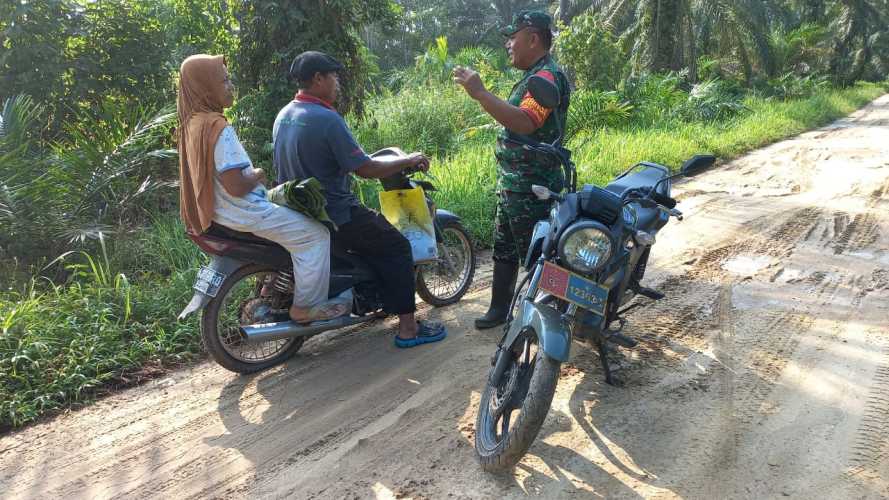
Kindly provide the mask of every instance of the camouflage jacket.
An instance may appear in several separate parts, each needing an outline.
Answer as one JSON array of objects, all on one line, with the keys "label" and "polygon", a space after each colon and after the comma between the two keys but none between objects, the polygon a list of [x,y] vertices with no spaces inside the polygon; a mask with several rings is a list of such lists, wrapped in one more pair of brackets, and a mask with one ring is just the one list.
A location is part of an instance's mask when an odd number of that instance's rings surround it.
[{"label": "camouflage jacket", "polygon": [[[506,191],[522,193],[530,193],[532,184],[543,185],[556,192],[560,192],[564,184],[564,177],[560,164],[551,157],[528,151],[517,145],[506,140],[507,137],[526,137],[538,142],[552,142],[558,137],[558,127],[555,114],[551,112],[540,127],[534,132],[527,136],[518,135],[503,128],[498,138],[495,154],[498,164],[498,191]],[[550,55],[547,55],[526,71],[522,78],[513,88],[508,101],[511,105],[524,107],[523,102],[528,103],[529,96],[527,88],[527,83],[530,77],[538,73],[554,82],[558,86],[561,98],[559,112],[562,129],[565,130],[570,94],[570,86],[562,69],[555,63]],[[536,102],[530,99],[530,106],[539,106]]]}]

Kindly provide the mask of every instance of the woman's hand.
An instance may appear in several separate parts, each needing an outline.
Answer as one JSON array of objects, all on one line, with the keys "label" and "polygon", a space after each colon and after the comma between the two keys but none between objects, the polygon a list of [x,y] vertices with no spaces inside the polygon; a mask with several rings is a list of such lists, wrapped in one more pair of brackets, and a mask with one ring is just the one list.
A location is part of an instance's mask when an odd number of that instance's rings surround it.
[{"label": "woman's hand", "polygon": [[267,175],[263,169],[255,168],[255,166],[249,174],[249,176],[253,178],[256,184],[266,185],[267,181]]},{"label": "woman's hand", "polygon": [[261,182],[264,186],[267,179],[265,172],[261,169],[249,168],[243,169],[233,169],[223,172],[219,177],[220,181],[224,188],[231,196],[242,197],[252,191]]}]

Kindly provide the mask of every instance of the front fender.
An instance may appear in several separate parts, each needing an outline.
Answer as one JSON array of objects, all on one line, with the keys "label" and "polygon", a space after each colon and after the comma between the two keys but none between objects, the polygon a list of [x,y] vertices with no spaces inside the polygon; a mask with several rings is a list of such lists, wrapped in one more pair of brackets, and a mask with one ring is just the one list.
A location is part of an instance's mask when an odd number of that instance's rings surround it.
[{"label": "front fender", "polygon": [[[229,276],[238,269],[247,264],[246,262],[229,257],[215,255],[211,255],[210,263],[206,266],[223,275]],[[204,308],[211,301],[213,297],[196,290],[193,297],[176,319],[181,320],[185,318],[189,315]]]},{"label": "front fender", "polygon": [[541,255],[544,248],[544,242],[551,231],[550,221],[542,220],[536,223],[533,230],[531,240],[523,265],[526,271],[530,271],[533,266]]},{"label": "front fender", "polygon": [[524,301],[519,315],[513,321],[508,332],[506,341],[503,345],[510,346],[525,328],[532,328],[537,334],[541,349],[550,357],[560,362],[568,361],[570,352],[571,335],[569,326],[563,318],[561,313],[549,306],[528,301]]}]

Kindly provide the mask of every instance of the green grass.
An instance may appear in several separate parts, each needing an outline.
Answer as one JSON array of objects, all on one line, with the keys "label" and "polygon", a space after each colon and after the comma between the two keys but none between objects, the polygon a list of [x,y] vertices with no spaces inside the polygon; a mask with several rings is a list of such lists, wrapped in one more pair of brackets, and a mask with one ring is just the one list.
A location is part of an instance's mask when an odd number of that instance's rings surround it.
[{"label": "green grass", "polygon": [[[108,258],[97,258],[76,252],[66,258],[69,277],[63,286],[34,280],[24,291],[0,291],[0,431],[32,421],[45,413],[82,404],[92,399],[98,390],[129,384],[149,376],[165,365],[177,365],[192,359],[201,351],[195,317],[180,323],[175,318],[190,297],[195,268],[201,258],[195,247],[184,238],[181,223],[171,218],[158,221],[132,241],[118,242],[119,253]],[[119,264],[139,260],[142,268],[128,274],[113,271]]]},{"label": "green grass", "polygon": [[[62,284],[34,281],[0,289],[0,430],[22,425],[50,412],[84,404],[104,389],[149,376],[148,371],[189,361],[200,353],[199,331],[195,317],[180,323],[175,318],[189,299],[195,270],[204,257],[183,235],[183,227],[173,215],[156,219],[152,225],[126,239],[117,239],[105,258],[72,253],[67,259],[69,278]],[[582,132],[571,143],[581,182],[603,184],[618,172],[639,161],[649,160],[675,167],[694,153],[714,153],[724,161],[763,145],[827,123],[849,113],[885,92],[887,87],[874,84],[861,84],[844,90],[827,90],[809,98],[787,101],[772,101],[751,97],[744,101],[749,111],[729,121],[684,123],[674,120],[648,127],[636,125]],[[492,130],[482,128],[474,136],[469,130],[478,123],[471,110],[460,104],[461,127],[436,127],[435,134],[460,134],[450,140],[453,147],[432,163],[439,191],[435,196],[439,206],[459,214],[480,243],[489,245],[493,228],[495,171]],[[364,131],[383,145],[413,131],[392,129]],[[448,120],[448,114],[434,115],[432,107],[403,111],[425,121]],[[363,199],[375,205],[376,183],[360,182]],[[378,117],[387,121],[398,119],[400,110],[389,108],[380,111]],[[445,93],[442,101],[454,106],[460,94]],[[421,134],[418,146],[434,136]]]}]

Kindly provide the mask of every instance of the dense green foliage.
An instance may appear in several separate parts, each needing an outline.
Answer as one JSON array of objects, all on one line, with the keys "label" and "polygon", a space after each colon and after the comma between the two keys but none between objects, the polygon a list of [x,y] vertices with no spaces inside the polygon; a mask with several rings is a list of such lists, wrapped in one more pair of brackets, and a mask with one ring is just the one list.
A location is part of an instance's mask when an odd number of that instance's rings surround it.
[{"label": "dense green foliage", "polygon": [[[628,72],[688,69],[691,75],[696,75],[699,64],[749,84],[758,79],[768,79],[790,71],[799,74],[819,73],[828,75],[836,82],[846,84],[861,79],[879,80],[886,77],[889,49],[886,40],[889,35],[889,2],[885,0],[744,0],[734,1],[712,0],[589,0],[572,2],[575,13],[579,3],[612,26],[631,55]],[[792,65],[795,58],[806,59],[806,65]]]},{"label": "dense green foliage", "polygon": [[[89,112],[105,105],[131,106],[136,101],[141,106],[156,106],[168,103],[174,94],[172,70],[185,47],[174,35],[188,29],[184,25],[180,31],[166,29],[168,19],[175,18],[182,24],[187,24],[184,16],[177,15],[174,9],[187,0],[166,3],[120,0],[81,3],[70,0],[45,0],[41,1],[5,2],[0,10],[0,92],[4,98],[27,93],[44,107],[42,119],[51,125],[43,131],[49,137],[63,136],[66,122],[80,122]],[[201,25],[198,17],[191,25]]]},{"label": "dense green foliage", "polygon": [[394,24],[376,22],[365,30],[364,39],[368,46],[378,57],[378,65],[385,70],[408,66],[413,62],[416,55],[426,49],[431,41],[443,36],[448,38],[453,49],[458,50],[465,47],[482,45],[499,46],[503,43],[501,36],[497,31],[498,27],[508,24],[519,10],[531,8],[546,9],[549,2],[541,0],[398,0],[400,16]]},{"label": "dense green foliage", "polygon": [[[0,276],[0,427],[23,424],[49,411],[85,401],[106,387],[125,384],[196,356],[200,349],[195,322],[174,320],[188,299],[195,267],[205,257],[185,238],[177,216],[177,169],[173,139],[176,72],[182,60],[195,52],[223,53],[233,70],[239,97],[229,114],[256,164],[269,169],[271,120],[296,89],[286,76],[292,56],[306,49],[327,50],[346,64],[341,106],[363,147],[370,150],[394,145],[431,154],[439,204],[461,215],[481,245],[490,244],[494,181],[493,140],[498,125],[450,79],[454,65],[475,67],[490,90],[504,97],[521,73],[509,66],[497,29],[525,6],[556,9],[562,22],[555,50],[577,83],[568,118],[567,138],[583,182],[601,183],[638,160],[652,160],[675,166],[690,154],[707,151],[726,158],[841,116],[885,91],[885,85],[851,83],[860,80],[883,81],[889,68],[888,0],[782,0],[729,2],[718,0],[368,0],[250,2],[241,0],[21,0],[0,5]],[[375,205],[377,183],[361,180],[357,184],[364,202]]]},{"label": "dense green foliage", "polygon": [[96,239],[102,235],[124,233],[143,220],[154,210],[171,208],[173,192],[164,180],[170,178],[170,167],[176,152],[165,147],[175,115],[169,108],[160,112],[152,108],[132,107],[106,99],[93,112],[77,111],[72,115],[74,122],[64,125],[62,139],[48,143],[39,140],[45,129],[41,118],[46,108],[27,97],[20,96],[6,101],[2,109],[0,131],[0,241],[0,258],[15,259],[33,264],[58,255],[75,243]]},{"label": "dense green foliage", "polygon": [[372,69],[357,31],[363,26],[376,22],[393,24],[396,11],[391,0],[356,0],[320,1],[290,0],[275,2],[256,2],[245,0],[237,2],[235,15],[241,24],[238,50],[232,61],[236,83],[241,89],[242,97],[235,113],[241,125],[241,134],[248,142],[261,143],[269,140],[273,120],[279,110],[295,93],[296,85],[288,80],[289,67],[295,56],[306,50],[321,50],[338,59],[346,68],[341,82],[342,90],[337,106],[345,113],[354,108],[360,111]]},{"label": "dense green foliage", "polygon": [[622,48],[608,26],[591,11],[574,19],[571,25],[565,28],[558,37],[555,50],[560,62],[572,70],[577,86],[599,89],[613,89],[619,81],[626,57]]},{"label": "dense green foliage", "polygon": [[[95,257],[78,252],[61,259],[71,277],[67,283],[58,285],[35,280],[11,291],[0,291],[0,429],[33,420],[47,411],[67,407],[92,398],[97,389],[136,382],[157,372],[164,366],[179,364],[193,358],[200,350],[196,321],[176,322],[175,315],[189,299],[196,265],[202,259],[196,247],[182,237],[182,227],[178,220],[165,218],[138,234],[138,238],[117,240],[111,256],[103,250]],[[130,270],[126,273],[118,270],[125,267]]]}]

